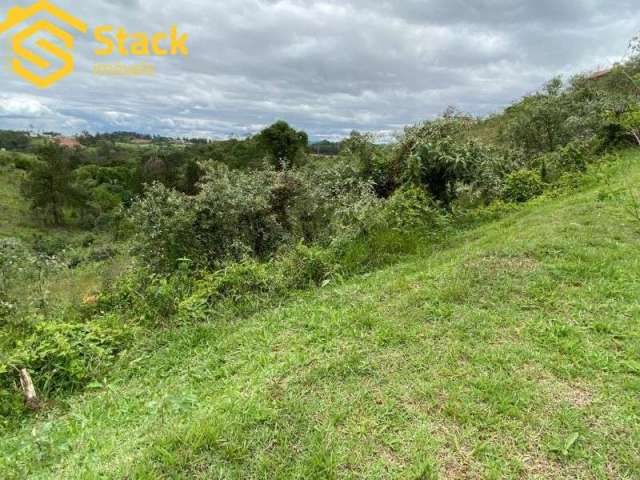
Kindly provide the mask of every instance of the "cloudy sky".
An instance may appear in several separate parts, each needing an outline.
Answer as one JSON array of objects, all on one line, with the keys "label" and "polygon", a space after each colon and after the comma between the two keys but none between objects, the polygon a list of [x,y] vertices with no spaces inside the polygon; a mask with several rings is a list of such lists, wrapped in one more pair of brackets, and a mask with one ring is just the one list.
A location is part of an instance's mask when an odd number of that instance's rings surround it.
[{"label": "cloudy sky", "polygon": [[[1,36],[0,128],[47,130],[64,132],[129,130],[173,136],[221,137],[248,135],[281,118],[299,128],[307,130],[314,139],[342,137],[353,129],[390,133],[410,123],[430,118],[452,105],[472,114],[482,115],[494,112],[541,85],[550,77],[603,68],[625,56],[630,38],[640,30],[640,12],[636,0],[281,0],[82,0],[50,0],[90,25],[89,34],[76,36],[74,73],[49,89],[39,90],[16,76],[7,66],[11,56],[7,44],[15,30]],[[93,38],[93,27],[107,24],[150,33],[167,30],[173,25],[188,35],[188,57],[96,57],[93,50],[100,46]],[[96,63],[125,64],[151,63],[157,68],[154,76],[117,78],[94,75],[91,70]],[[4,19],[10,6],[30,6],[30,0],[0,0],[0,18]]]}]

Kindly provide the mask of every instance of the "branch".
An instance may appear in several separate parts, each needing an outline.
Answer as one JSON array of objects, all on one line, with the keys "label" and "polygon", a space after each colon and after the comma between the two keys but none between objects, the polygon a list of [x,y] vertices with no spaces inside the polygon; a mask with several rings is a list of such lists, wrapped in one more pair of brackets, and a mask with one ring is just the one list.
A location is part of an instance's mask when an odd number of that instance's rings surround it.
[{"label": "branch", "polygon": [[37,397],[34,385],[30,376],[26,368],[22,368],[19,372],[20,376],[20,381],[24,394],[27,407],[35,411],[40,409],[40,403]]}]

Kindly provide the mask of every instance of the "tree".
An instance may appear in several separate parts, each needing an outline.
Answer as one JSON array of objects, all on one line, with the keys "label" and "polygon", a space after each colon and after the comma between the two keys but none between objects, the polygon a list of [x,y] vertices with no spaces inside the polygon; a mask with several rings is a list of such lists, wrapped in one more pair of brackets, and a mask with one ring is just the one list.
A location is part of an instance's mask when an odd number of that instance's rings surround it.
[{"label": "tree", "polygon": [[395,165],[387,154],[389,150],[382,146],[375,144],[375,135],[368,133],[363,134],[357,131],[352,131],[349,137],[341,142],[342,145],[341,154],[350,157],[357,166],[361,177],[366,181],[371,182],[376,193],[379,197],[386,198],[390,196],[397,187],[397,172],[394,168]]},{"label": "tree", "polygon": [[26,132],[10,131],[0,131],[0,147],[9,150],[23,150],[27,148],[30,144],[30,140],[29,136]]},{"label": "tree", "polygon": [[637,104],[635,104],[627,111],[620,116],[620,124],[625,131],[632,135],[638,144],[640,146],[640,106]]},{"label": "tree", "polygon": [[465,138],[474,120],[464,116],[446,117],[447,116],[407,129],[397,148],[397,155],[402,165],[402,183],[426,189],[433,198],[445,206],[449,206],[456,197],[456,187],[458,183],[472,184],[477,180],[480,168],[486,161],[488,153],[483,145]]},{"label": "tree", "polygon": [[522,101],[506,110],[507,123],[502,133],[503,137],[514,145],[521,148],[527,152],[532,154],[551,152],[568,141],[570,134],[567,130],[566,121],[573,113],[569,97],[563,94],[563,84],[560,78],[555,78],[546,85],[543,91],[527,97]]},{"label": "tree", "polygon": [[261,146],[267,153],[277,170],[278,169],[284,169],[297,163],[299,159],[308,145],[308,137],[306,133],[302,131],[297,131],[291,127],[284,121],[278,121],[258,134],[257,138]]},{"label": "tree", "polygon": [[71,199],[73,194],[71,186],[72,173],[70,163],[68,150],[56,144],[49,143],[39,149],[37,153],[39,160],[24,182],[23,187],[23,194],[30,200],[32,209],[46,222],[55,225],[61,225],[64,219],[63,210],[65,206]]},{"label": "tree", "polygon": [[640,58],[640,33],[630,40],[629,49],[632,60],[636,60]]},{"label": "tree", "polygon": [[195,195],[198,191],[198,184],[203,174],[201,167],[195,159],[190,159],[184,164],[183,168],[180,190],[187,195]]}]

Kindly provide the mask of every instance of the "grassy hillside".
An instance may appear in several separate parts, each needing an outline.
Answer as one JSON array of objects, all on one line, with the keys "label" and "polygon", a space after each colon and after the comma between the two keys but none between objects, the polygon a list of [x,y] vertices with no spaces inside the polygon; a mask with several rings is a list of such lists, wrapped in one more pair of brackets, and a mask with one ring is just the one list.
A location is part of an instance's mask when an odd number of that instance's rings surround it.
[{"label": "grassy hillside", "polygon": [[22,236],[34,226],[24,220],[28,218],[28,206],[20,195],[20,184],[24,176],[24,172],[7,166],[0,165],[0,204],[2,207],[0,210],[0,237],[17,236]]},{"label": "grassy hillside", "polygon": [[5,478],[374,478],[639,478],[640,474],[640,228],[626,211],[627,186],[640,182],[640,156],[634,153],[605,171],[600,182],[568,196],[539,198],[501,220],[467,231],[439,252],[319,290],[249,318],[227,318],[161,332],[141,349],[128,353],[104,384],[92,384],[90,393],[52,409],[0,438],[0,477]]},{"label": "grassy hillside", "polygon": [[49,304],[62,305],[70,303],[79,303],[88,295],[100,290],[105,281],[110,281],[122,270],[128,259],[126,249],[121,248],[118,252],[108,232],[89,232],[67,226],[56,227],[46,226],[35,220],[30,210],[28,201],[21,195],[20,188],[26,174],[23,170],[0,164],[0,241],[4,239],[16,239],[23,243],[38,256],[53,256],[59,260],[59,264],[54,268],[40,266],[24,278],[12,279],[10,293],[21,300],[21,306],[26,307],[32,304]]}]

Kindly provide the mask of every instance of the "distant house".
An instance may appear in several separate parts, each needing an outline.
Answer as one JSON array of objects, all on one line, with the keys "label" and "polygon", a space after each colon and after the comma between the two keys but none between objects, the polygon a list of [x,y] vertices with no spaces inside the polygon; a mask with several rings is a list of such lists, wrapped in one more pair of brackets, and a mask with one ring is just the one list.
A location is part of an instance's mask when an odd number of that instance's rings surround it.
[{"label": "distant house", "polygon": [[81,144],[76,138],[72,137],[59,136],[59,137],[54,138],[54,142],[64,147],[71,148],[79,147],[82,145]]},{"label": "distant house", "polygon": [[613,69],[611,68],[607,68],[609,69],[598,70],[600,71],[595,72],[588,77],[589,80],[595,81],[605,77],[610,74]]},{"label": "distant house", "polygon": [[149,145],[153,142],[152,141],[148,139],[138,138],[133,138],[130,143],[136,145]]}]

